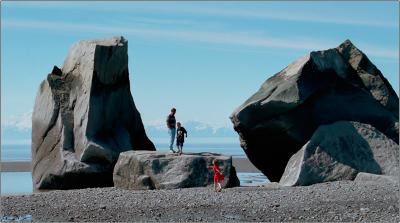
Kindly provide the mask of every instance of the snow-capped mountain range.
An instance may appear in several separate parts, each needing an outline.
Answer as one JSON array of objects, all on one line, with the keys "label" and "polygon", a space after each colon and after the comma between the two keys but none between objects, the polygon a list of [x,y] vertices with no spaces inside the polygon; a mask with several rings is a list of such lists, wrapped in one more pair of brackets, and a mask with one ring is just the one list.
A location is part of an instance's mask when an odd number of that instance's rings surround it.
[{"label": "snow-capped mountain range", "polygon": [[[237,133],[233,129],[233,127],[225,126],[213,126],[213,125],[198,121],[185,121],[187,122],[182,122],[182,126],[187,130],[189,136],[194,137],[236,137]],[[146,133],[152,138],[164,137],[168,137],[167,129],[166,124],[162,122],[163,123],[157,122],[159,123],[145,124]]]},{"label": "snow-capped mountain range", "polygon": [[[29,144],[31,139],[31,124],[32,110],[18,117],[12,116],[7,119],[3,119],[1,125],[1,140],[2,144]],[[182,124],[188,132],[188,136],[193,137],[237,137],[237,133],[234,131],[232,126],[226,125],[213,125],[199,121],[183,121]],[[168,134],[166,124],[162,121],[152,121],[154,122],[144,123],[147,135],[152,139],[163,138],[167,138]]]}]

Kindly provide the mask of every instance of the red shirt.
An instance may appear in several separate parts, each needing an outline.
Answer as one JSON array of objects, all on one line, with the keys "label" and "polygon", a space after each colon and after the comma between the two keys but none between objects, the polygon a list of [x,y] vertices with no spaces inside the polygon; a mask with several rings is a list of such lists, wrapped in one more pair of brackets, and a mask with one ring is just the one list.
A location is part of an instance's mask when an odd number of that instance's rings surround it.
[{"label": "red shirt", "polygon": [[224,177],[221,172],[218,165],[213,165],[212,168],[213,168],[214,176],[214,181],[221,181],[225,178]]}]

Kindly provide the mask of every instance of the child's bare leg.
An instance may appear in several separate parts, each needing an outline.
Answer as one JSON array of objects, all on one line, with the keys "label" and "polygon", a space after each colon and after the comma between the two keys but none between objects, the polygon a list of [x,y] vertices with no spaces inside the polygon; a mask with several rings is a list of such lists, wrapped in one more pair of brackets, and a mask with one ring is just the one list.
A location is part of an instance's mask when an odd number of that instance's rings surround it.
[{"label": "child's bare leg", "polygon": [[216,183],[218,184],[218,191],[219,193],[222,189],[222,187],[220,183],[220,182]]}]

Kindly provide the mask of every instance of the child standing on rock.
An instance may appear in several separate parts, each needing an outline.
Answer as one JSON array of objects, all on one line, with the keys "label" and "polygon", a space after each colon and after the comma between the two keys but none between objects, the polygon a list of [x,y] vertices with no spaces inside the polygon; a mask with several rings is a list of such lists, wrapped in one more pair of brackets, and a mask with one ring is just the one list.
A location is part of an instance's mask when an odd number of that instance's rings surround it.
[{"label": "child standing on rock", "polygon": [[177,122],[177,141],[178,155],[181,155],[182,153],[184,140],[184,136],[185,134],[187,138],[187,133],[186,129],[183,126],[182,127],[180,122]]},{"label": "child standing on rock", "polygon": [[217,163],[217,160],[213,160],[213,166],[209,166],[209,168],[212,168],[214,173],[214,188],[215,192],[221,192],[222,190],[221,182],[224,180],[224,177]]}]

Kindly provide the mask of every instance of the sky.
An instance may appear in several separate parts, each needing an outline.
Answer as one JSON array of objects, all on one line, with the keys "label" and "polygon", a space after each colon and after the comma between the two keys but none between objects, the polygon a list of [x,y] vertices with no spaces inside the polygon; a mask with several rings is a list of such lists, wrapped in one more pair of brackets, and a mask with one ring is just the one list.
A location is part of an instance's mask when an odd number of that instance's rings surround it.
[{"label": "sky", "polygon": [[1,116],[2,124],[15,123],[27,128],[31,127],[29,115],[33,108],[36,93],[41,82],[51,71],[54,65],[61,67],[70,47],[77,41],[87,39],[101,39],[119,35],[124,36],[128,41],[129,66],[132,95],[145,125],[163,123],[172,106],[177,108],[177,120],[182,122],[193,120],[208,123],[214,126],[231,126],[229,116],[237,107],[256,91],[266,79],[283,69],[294,60],[314,50],[322,50],[335,47],[348,38],[370,58],[390,82],[397,93],[399,84],[399,2],[343,2],[272,2],[268,1],[246,2],[138,2],[6,2],[2,1],[1,6]]}]

